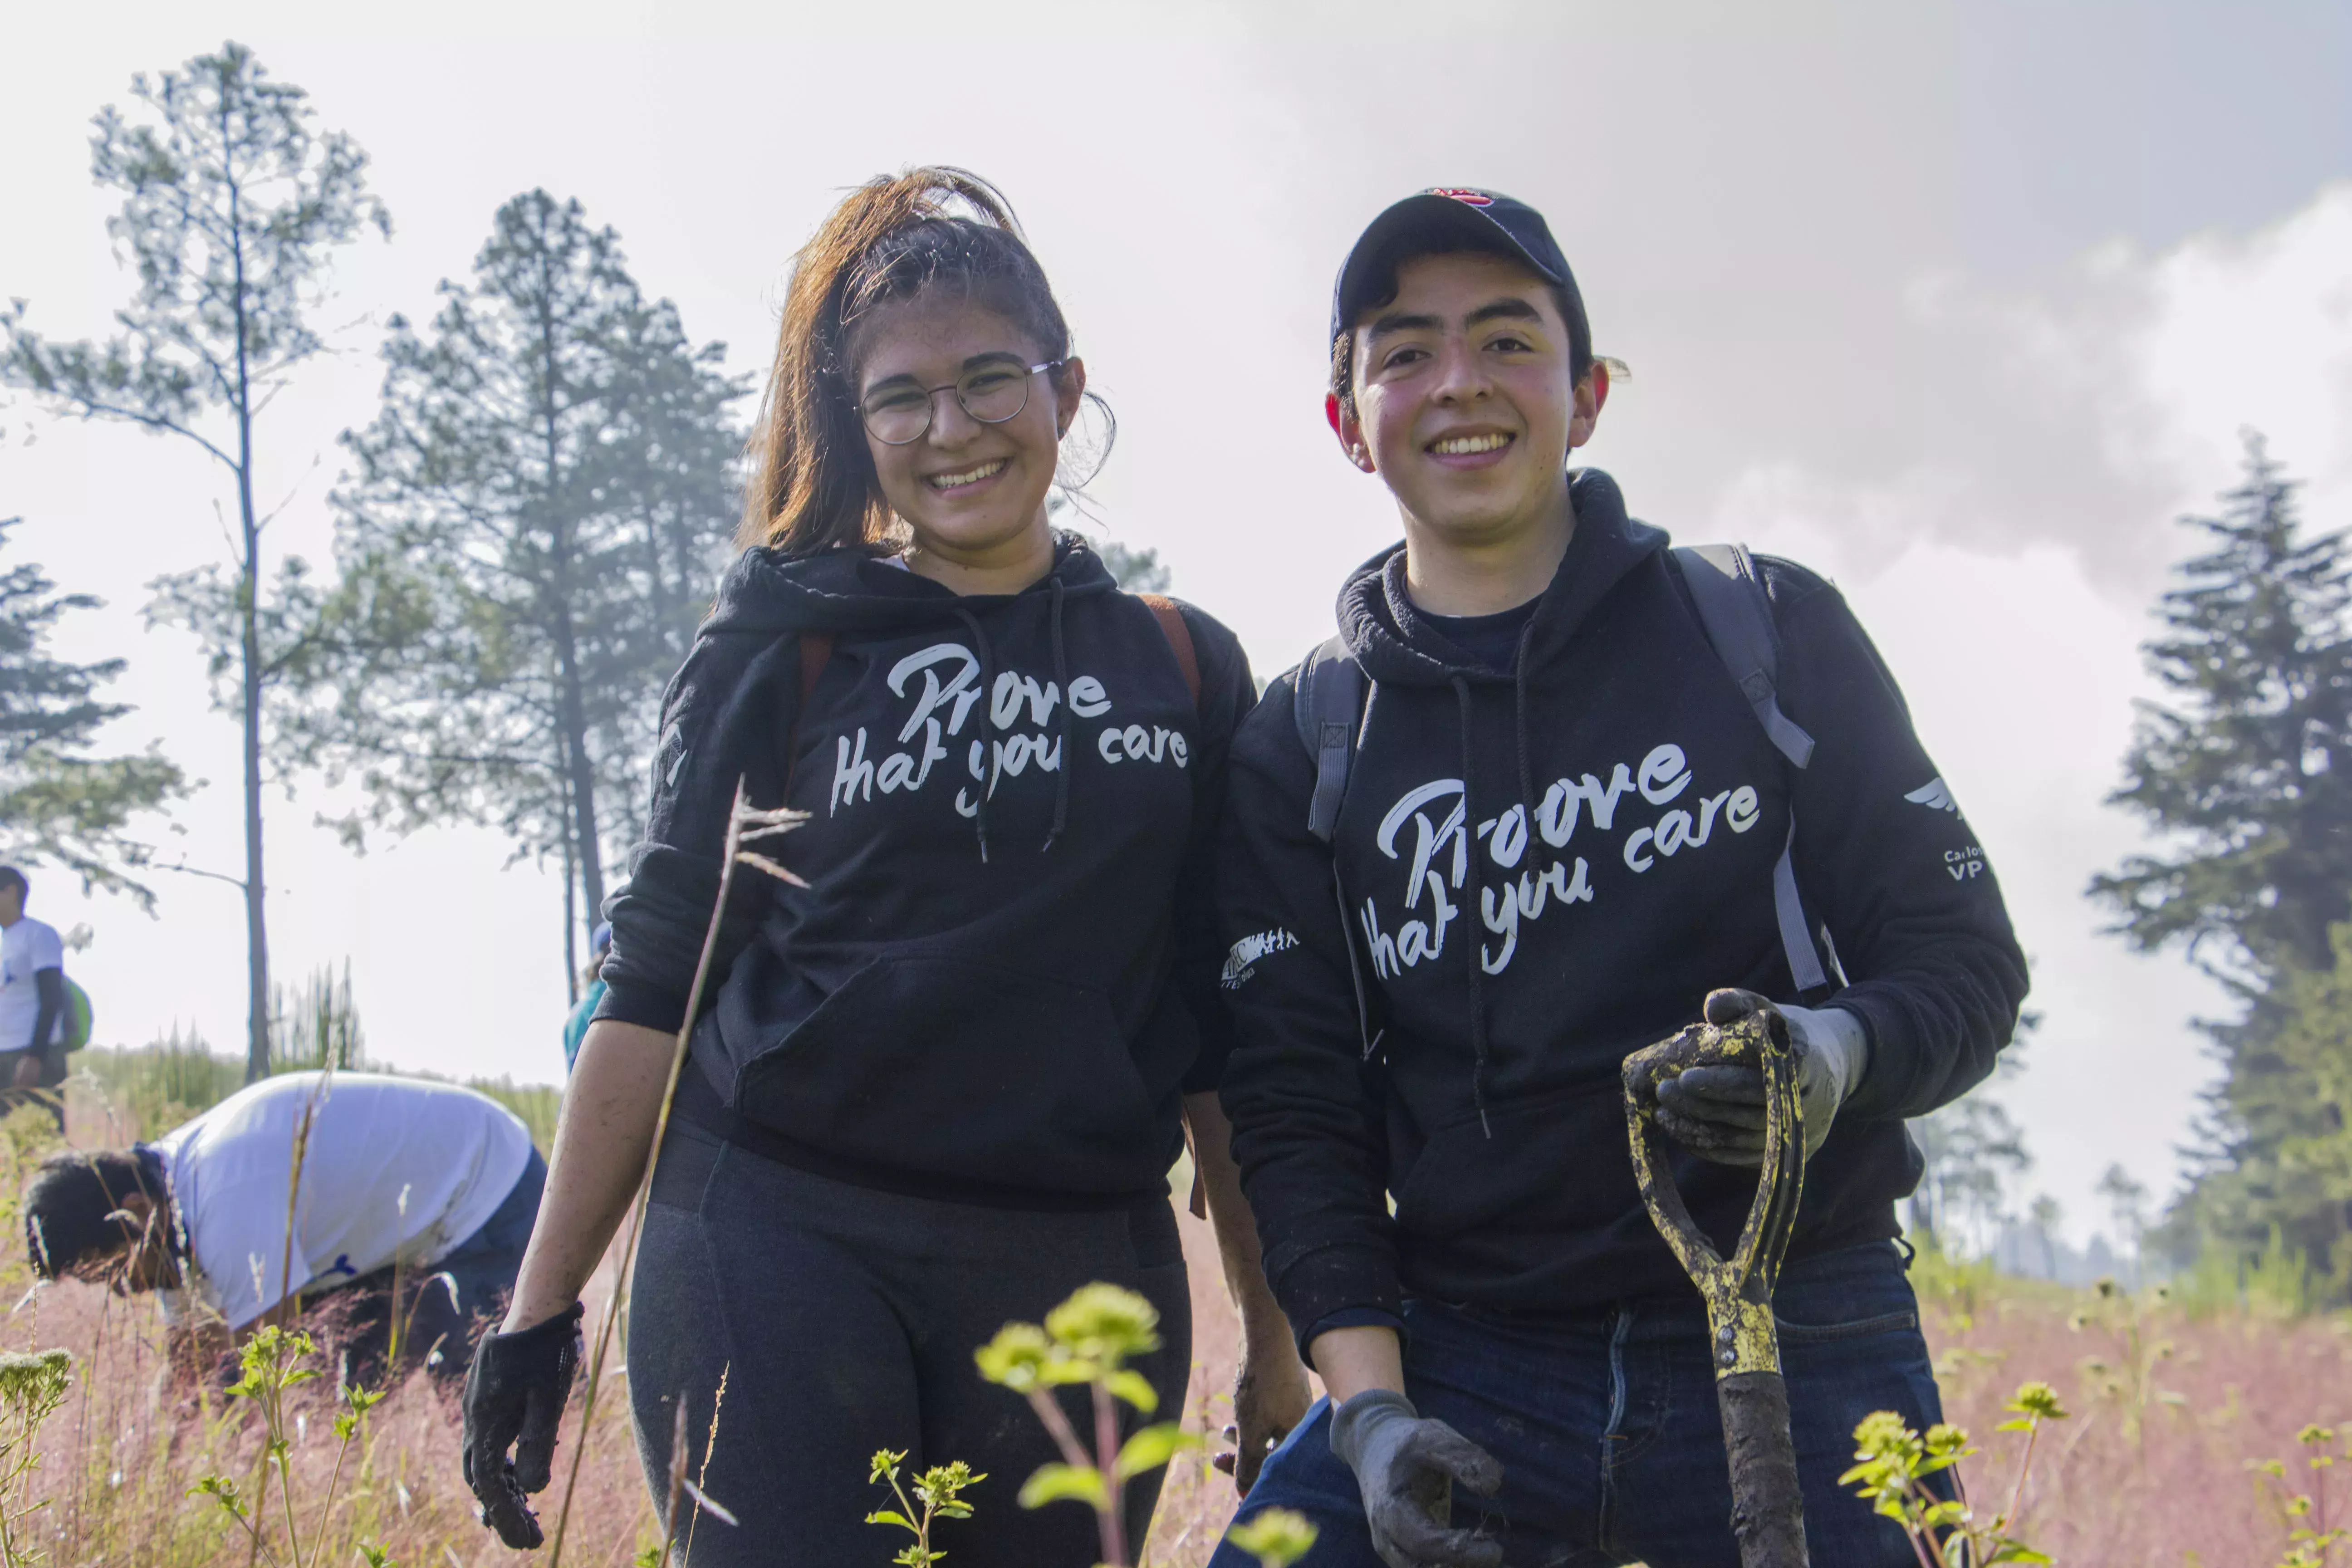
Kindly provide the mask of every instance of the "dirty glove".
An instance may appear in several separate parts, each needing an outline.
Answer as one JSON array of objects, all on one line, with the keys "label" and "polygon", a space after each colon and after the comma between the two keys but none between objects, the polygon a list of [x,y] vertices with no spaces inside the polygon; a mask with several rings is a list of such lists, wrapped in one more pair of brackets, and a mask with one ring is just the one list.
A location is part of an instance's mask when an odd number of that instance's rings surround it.
[{"label": "dirty glove", "polygon": [[[1705,1005],[1705,1022],[1720,1027],[1759,1013],[1791,1047],[1795,1054],[1806,1151],[1809,1158],[1824,1142],[1839,1106],[1858,1089],[1869,1063],[1869,1041],[1859,1016],[1843,1008],[1812,1009],[1776,1005],[1752,992],[1723,988],[1708,994]],[[1722,1066],[1691,1068],[1657,1083],[1656,1125],[1697,1155],[1724,1164],[1760,1165],[1765,1152],[1765,1082],[1760,1067]]]},{"label": "dirty glove", "polygon": [[1504,1552],[1500,1542],[1450,1525],[1452,1484],[1457,1480],[1480,1496],[1492,1496],[1502,1483],[1502,1467],[1493,1457],[1442,1421],[1420,1418],[1402,1393],[1370,1388],[1335,1406],[1328,1436],[1332,1452],[1349,1465],[1359,1481],[1374,1550],[1388,1568],[1500,1568]]},{"label": "dirty glove", "polygon": [[569,1309],[529,1329],[486,1336],[477,1348],[463,1391],[463,1468],[466,1480],[480,1504],[482,1521],[511,1549],[532,1550],[542,1544],[543,1532],[524,1498],[549,1486],[560,1421],[583,1351],[580,1329],[584,1309],[576,1301]]}]

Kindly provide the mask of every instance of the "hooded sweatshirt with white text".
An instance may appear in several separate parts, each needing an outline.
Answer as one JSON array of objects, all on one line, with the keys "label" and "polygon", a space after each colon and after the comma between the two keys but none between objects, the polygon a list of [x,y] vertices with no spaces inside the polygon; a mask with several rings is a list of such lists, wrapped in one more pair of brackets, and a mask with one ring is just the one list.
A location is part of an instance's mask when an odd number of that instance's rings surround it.
[{"label": "hooded sweatshirt with white text", "polygon": [[[1778,560],[1760,563],[1779,635],[1780,705],[1818,743],[1804,771],[1785,763],[1711,647],[1660,531],[1631,520],[1606,474],[1574,475],[1571,546],[1528,624],[1512,672],[1483,667],[1413,609],[1398,545],[1351,577],[1338,606],[1342,639],[1366,673],[1370,695],[1333,846],[1307,831],[1315,768],[1294,727],[1293,673],[1276,679],[1235,740],[1219,872],[1238,1041],[1221,1086],[1273,1287],[1302,1335],[1338,1312],[1394,1314],[1405,1292],[1512,1311],[1557,1311],[1688,1286],[1646,1216],[1632,1172],[1619,1069],[1625,1056],[1696,1021],[1707,991],[1731,985],[1797,1001],[1776,915],[1772,873],[1791,829],[1799,888],[1851,983],[1825,1002],[1859,1016],[1873,1044],[1870,1069],[1809,1167],[1793,1256],[1895,1236],[1894,1204],[1921,1171],[1903,1126],[1982,1079],[2012,1030],[2027,974],[1983,848],[1915,735],[1900,692],[1839,595],[1817,576]],[[1693,1215],[1723,1242],[1738,1235],[1755,1176],[1683,1154],[1674,1167]],[[1370,997],[1367,1061],[1345,945],[1353,942]]]},{"label": "hooded sweatshirt with white text", "polygon": [[[739,865],[692,1052],[680,1105],[717,1104],[757,1131],[762,1151],[824,1174],[897,1190],[1016,1206],[1118,1205],[1160,1192],[1180,1142],[1179,1091],[1213,1088],[1226,1048],[1215,980],[1223,954],[1211,897],[1211,835],[1230,736],[1255,698],[1246,661],[1230,631],[1185,605],[1202,680],[1197,710],[1171,643],[1148,605],[1118,589],[1097,555],[1065,536],[1047,578],[1013,595],[959,595],[868,551],[836,551],[794,560],[758,548],[739,559],[665,700],[646,837],[609,910],[614,939],[600,1015],[667,1030],[677,1028],[718,886],[721,841],[739,776],[753,805],[793,805],[812,814],[805,827],[754,846],[811,884],[800,889]],[[834,637],[805,713],[797,715],[803,633]]]}]

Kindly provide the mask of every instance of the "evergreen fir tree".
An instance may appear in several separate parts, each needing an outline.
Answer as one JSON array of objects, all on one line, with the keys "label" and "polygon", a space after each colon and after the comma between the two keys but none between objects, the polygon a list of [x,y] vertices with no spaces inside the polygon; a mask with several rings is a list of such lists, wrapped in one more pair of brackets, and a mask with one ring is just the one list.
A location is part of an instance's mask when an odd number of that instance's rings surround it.
[{"label": "evergreen fir tree", "polygon": [[218,464],[235,485],[231,570],[205,570],[161,580],[150,618],[187,626],[207,642],[220,704],[243,730],[244,876],[247,948],[247,1082],[268,1072],[270,997],[263,836],[265,707],[287,668],[308,650],[277,635],[308,617],[310,586],[294,561],[275,585],[263,574],[262,536],[270,519],[257,508],[259,416],[296,370],[328,346],[310,324],[332,253],[371,228],[389,237],[389,216],[365,185],[366,154],[348,135],[320,130],[303,89],[271,78],[248,47],[231,42],[155,79],[134,77],[135,120],[109,106],[97,116],[91,159],[94,179],[123,192],[123,206],[108,229],[135,262],[139,286],[117,321],[123,332],[107,342],[56,342],[25,326],[22,301],[0,312],[0,381],[28,388],[65,413],[126,423],[191,443]]},{"label": "evergreen fir tree", "polygon": [[[181,770],[154,752],[102,758],[87,754],[98,729],[130,709],[99,700],[96,690],[121,672],[121,658],[81,665],[50,657],[46,643],[56,622],[68,611],[95,607],[100,602],[87,595],[61,595],[38,565],[21,562],[0,571],[0,861],[55,861],[78,874],[85,883],[128,894],[152,909],[152,892],[131,875],[151,858],[152,847],[125,834],[131,820],[184,793]],[[17,520],[0,520],[1,552]]]},{"label": "evergreen fir tree", "polygon": [[560,854],[567,869],[567,942],[580,932],[572,871],[590,922],[604,900],[608,855],[635,834],[660,695],[710,596],[740,506],[734,406],[747,387],[719,370],[720,346],[689,342],[669,301],[646,300],[626,268],[616,234],[591,226],[581,205],[534,189],[502,205],[467,282],[443,282],[440,310],[423,331],[399,317],[391,323],[383,403],[373,423],[344,437],[358,469],[336,492],[341,584],[320,611],[320,654],[286,729],[289,756],[359,783],[366,804],[341,825],[354,845],[373,826],[404,832],[433,823],[472,822],[498,827],[520,855]]},{"label": "evergreen fir tree", "polygon": [[2352,574],[2341,531],[2304,538],[2295,503],[2296,485],[2251,437],[2242,483],[2224,495],[2221,515],[2183,520],[2208,536],[2212,547],[2179,568],[2182,583],[2162,596],[2163,632],[2146,647],[2151,669],[2172,699],[2144,705],[2126,763],[2126,783],[2108,798],[2140,816],[2166,847],[2092,880],[2091,895],[2115,908],[2120,931],[2142,950],[2179,940],[2215,973],[2258,992],[2282,965],[2327,966],[2329,927],[2352,912],[2352,639],[2347,639]]},{"label": "evergreen fir tree", "polygon": [[2183,520],[2207,535],[2211,547],[2179,568],[2181,582],[2161,599],[2162,633],[2147,646],[2150,665],[2170,700],[2145,705],[2126,762],[2126,784],[2109,798],[2141,816],[2164,847],[2094,880],[2089,891],[2117,912],[2116,930],[2144,951],[2178,941],[2242,1003],[2239,1017],[2204,1025],[2223,1069],[2211,1096],[2190,1193],[2155,1238],[2178,1259],[2209,1241],[2258,1252],[2274,1227],[2318,1259],[2330,1257],[2343,1230],[2340,1202],[2309,1174],[2307,1140],[2326,1131],[2313,1078],[2323,1055],[2314,1032],[2340,1027],[2319,994],[2340,961],[2330,931],[2352,913],[2352,569],[2341,531],[2305,538],[2296,507],[2296,485],[2251,437],[2242,482],[2224,495],[2221,515]]}]

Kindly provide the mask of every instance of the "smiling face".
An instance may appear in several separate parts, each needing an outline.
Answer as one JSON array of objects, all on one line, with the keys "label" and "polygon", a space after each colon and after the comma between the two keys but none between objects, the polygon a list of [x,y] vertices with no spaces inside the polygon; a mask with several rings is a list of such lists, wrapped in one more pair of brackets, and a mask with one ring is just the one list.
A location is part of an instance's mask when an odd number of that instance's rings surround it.
[{"label": "smiling face", "polygon": [[[913,531],[916,551],[968,570],[1003,566],[1052,549],[1045,500],[1058,460],[1059,442],[1076,413],[1084,384],[1084,368],[1075,358],[1052,372],[1029,369],[1050,356],[1008,317],[955,294],[938,289],[882,309],[851,341],[856,388],[863,414],[915,408],[929,395],[929,426],[919,439],[895,447],[865,434],[885,502]],[[951,388],[978,377],[983,388],[999,376],[1026,384],[1027,397],[1018,415],[998,423],[982,423],[967,412]]]},{"label": "smiling face", "polygon": [[1331,421],[1352,462],[1383,478],[1406,516],[1409,535],[1418,528],[1436,542],[1472,545],[1495,542],[1565,519],[1566,454],[1590,437],[1607,392],[1606,373],[1596,365],[1580,384],[1571,378],[1570,334],[1549,284],[1522,265],[1496,255],[1455,253],[1416,257],[1398,267],[1396,299],[1365,312],[1354,326],[1352,411],[1334,396]]}]

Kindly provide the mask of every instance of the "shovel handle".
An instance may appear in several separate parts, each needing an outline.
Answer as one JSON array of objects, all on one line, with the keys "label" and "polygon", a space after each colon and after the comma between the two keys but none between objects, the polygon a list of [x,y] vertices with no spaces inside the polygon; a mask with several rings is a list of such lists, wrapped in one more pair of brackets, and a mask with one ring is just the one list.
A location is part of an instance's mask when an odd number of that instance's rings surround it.
[{"label": "shovel handle", "polygon": [[[1626,1058],[1623,1072],[1631,1151],[1636,1180],[1653,1222],[1705,1301],[1733,1494],[1733,1525],[1744,1568],[1807,1568],[1809,1561],[1799,1483],[1771,1300],[1780,1262],[1794,1229],[1802,1184],[1804,1148],[1795,1062],[1787,1042],[1760,1016],[1727,1026],[1697,1025]],[[1723,1258],[1689,1214],[1675,1179],[1653,1110],[1656,1081],[1696,1067],[1732,1064],[1761,1068],[1766,1084],[1766,1148],[1751,1207],[1732,1258]]]}]

